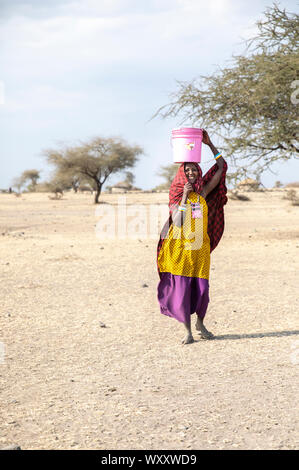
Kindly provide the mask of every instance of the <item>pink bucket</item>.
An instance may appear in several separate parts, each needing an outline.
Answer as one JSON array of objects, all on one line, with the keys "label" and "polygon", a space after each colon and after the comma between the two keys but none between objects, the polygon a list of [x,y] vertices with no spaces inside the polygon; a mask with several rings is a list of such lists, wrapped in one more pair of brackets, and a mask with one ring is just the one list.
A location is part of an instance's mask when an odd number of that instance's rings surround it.
[{"label": "pink bucket", "polygon": [[172,130],[172,139],[173,159],[174,163],[193,162],[199,163],[201,160],[201,152],[203,133],[202,129],[196,128],[189,128],[185,128],[175,129]]}]

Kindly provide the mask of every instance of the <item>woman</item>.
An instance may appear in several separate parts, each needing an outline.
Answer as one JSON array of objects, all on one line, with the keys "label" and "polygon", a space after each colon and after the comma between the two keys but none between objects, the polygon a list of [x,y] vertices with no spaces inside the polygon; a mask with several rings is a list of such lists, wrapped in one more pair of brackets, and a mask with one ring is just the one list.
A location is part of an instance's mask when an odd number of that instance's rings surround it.
[{"label": "woman", "polygon": [[182,163],[170,187],[169,198],[170,215],[161,232],[157,253],[157,264],[160,281],[158,285],[158,297],[161,313],[174,318],[183,323],[186,329],[186,335],[181,343],[186,344],[194,342],[191,328],[191,316],[195,311],[197,315],[196,328],[204,339],[213,339],[213,334],[206,329],[203,323],[209,301],[210,252],[217,246],[224,231],[224,217],[223,206],[227,203],[225,180],[227,164],[221,155],[212,143],[207,132],[203,129],[203,142],[210,147],[216,159],[215,165],[202,177],[202,171],[197,163]]}]

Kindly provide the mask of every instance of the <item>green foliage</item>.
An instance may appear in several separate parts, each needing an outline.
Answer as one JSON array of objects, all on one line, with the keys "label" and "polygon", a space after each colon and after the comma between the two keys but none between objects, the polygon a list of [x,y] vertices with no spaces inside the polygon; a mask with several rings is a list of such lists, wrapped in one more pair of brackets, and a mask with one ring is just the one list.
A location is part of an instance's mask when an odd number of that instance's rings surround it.
[{"label": "green foliage", "polygon": [[230,157],[237,169],[235,176],[247,176],[249,168],[257,177],[277,160],[287,160],[293,157],[298,158],[297,109],[291,98],[294,88],[295,82],[299,77],[299,57],[297,51],[299,35],[299,16],[294,13],[287,13],[275,4],[265,11],[265,18],[257,22],[258,35],[246,42],[247,46],[245,54],[233,56],[232,66],[220,69],[213,75],[200,77],[188,83],[180,82],[178,91],[172,95],[173,101],[156,112],[163,117],[182,115],[182,123],[187,121],[198,127],[206,128],[210,135],[216,134],[221,137],[223,154]]}]

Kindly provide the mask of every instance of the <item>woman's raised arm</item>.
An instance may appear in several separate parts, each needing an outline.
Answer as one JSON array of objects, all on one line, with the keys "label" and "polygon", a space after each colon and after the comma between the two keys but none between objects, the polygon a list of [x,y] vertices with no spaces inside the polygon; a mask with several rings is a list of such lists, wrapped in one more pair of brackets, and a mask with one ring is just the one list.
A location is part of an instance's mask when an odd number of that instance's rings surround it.
[{"label": "woman's raised arm", "polygon": [[[205,197],[219,184],[223,170],[224,160],[222,156],[221,156],[216,159],[216,163],[218,164],[218,169],[212,178],[207,185],[205,185],[202,191],[203,197]],[[221,153],[217,149],[213,144],[206,130],[204,128],[203,131],[203,143],[204,143],[209,146],[212,151],[214,155],[214,156]]]}]

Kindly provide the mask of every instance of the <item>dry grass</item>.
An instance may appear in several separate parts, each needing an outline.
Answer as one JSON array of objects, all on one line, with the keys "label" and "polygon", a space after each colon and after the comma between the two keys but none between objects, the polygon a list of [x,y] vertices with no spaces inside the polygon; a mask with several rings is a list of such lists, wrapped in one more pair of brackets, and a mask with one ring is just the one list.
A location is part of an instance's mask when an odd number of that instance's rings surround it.
[{"label": "dry grass", "polygon": [[292,200],[296,198],[296,190],[292,189],[288,190],[287,190],[285,194],[284,192],[283,199],[285,199]]},{"label": "dry grass", "polygon": [[292,189],[291,189],[287,191],[285,195],[284,193],[283,199],[285,199],[290,200],[292,205],[294,206],[298,206],[299,204],[299,198],[297,196],[296,190]]},{"label": "dry grass", "polygon": [[[299,355],[298,316],[298,257],[299,251],[298,208],[281,199],[281,193],[250,193],[250,201],[229,200],[225,208],[225,232],[219,245],[211,255],[210,301],[205,324],[217,337],[212,341],[198,340],[187,347],[180,344],[185,331],[180,323],[160,314],[157,298],[156,239],[101,240],[95,236],[95,226],[99,220],[91,194],[68,194],[58,203],[44,194],[27,194],[19,198],[6,194],[0,195],[0,254],[1,272],[0,295],[0,331],[5,353],[0,368],[1,406],[0,447],[17,444],[23,449],[295,449],[298,445],[296,426],[296,409]],[[167,194],[161,193],[125,195],[131,208],[141,203],[147,211],[151,204],[167,203]],[[118,195],[104,194],[100,210],[116,207]]]}]

